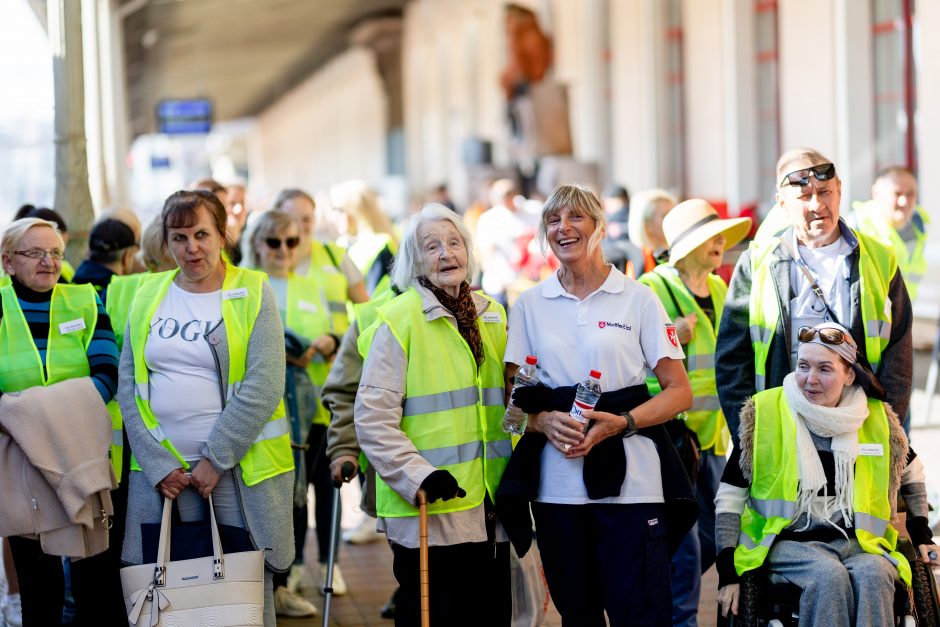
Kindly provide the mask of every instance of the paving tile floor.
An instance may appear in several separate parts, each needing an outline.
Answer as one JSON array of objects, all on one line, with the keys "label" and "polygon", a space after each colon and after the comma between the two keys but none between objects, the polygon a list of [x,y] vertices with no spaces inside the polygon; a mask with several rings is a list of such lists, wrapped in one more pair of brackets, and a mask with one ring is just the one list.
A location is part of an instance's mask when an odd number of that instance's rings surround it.
[{"label": "paving tile floor", "polygon": [[[349,589],[349,594],[333,598],[330,625],[346,627],[391,627],[394,622],[380,618],[380,611],[396,586],[392,570],[392,553],[386,543],[380,542],[362,546],[343,544],[340,550],[339,564]],[[714,627],[716,623],[716,604],[717,576],[713,567],[706,575],[703,581],[699,613],[699,627]],[[287,627],[322,625],[322,614],[313,618],[299,619],[279,618],[278,624]],[[561,619],[554,607],[550,604],[543,626],[548,627],[560,627]],[[316,539],[311,532],[307,545],[307,559],[314,563],[316,558],[309,547],[315,546]],[[323,600],[317,591],[307,596],[323,612]]]}]

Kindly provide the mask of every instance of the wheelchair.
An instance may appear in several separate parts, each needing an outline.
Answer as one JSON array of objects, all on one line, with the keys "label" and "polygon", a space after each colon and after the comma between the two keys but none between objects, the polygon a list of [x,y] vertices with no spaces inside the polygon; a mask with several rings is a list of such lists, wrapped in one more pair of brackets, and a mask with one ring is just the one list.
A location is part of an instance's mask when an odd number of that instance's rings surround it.
[{"label": "wheelchair", "polygon": [[[778,575],[772,573],[764,566],[741,576],[741,591],[737,616],[722,617],[720,605],[718,611],[718,627],[794,627],[799,625],[799,605],[801,592],[800,588]],[[917,558],[917,551],[907,538],[898,538],[898,550],[907,558],[912,568],[912,586],[909,590],[901,581],[896,582],[894,603],[896,627],[940,627],[940,606],[935,578],[929,567]]]}]

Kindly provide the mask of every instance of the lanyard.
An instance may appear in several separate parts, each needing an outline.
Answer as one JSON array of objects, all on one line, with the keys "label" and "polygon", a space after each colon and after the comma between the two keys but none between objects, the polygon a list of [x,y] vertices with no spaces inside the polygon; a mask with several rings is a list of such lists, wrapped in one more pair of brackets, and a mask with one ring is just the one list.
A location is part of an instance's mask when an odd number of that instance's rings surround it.
[{"label": "lanyard", "polygon": [[807,263],[800,257],[791,244],[782,237],[776,237],[779,242],[788,252],[796,264],[798,269],[803,273],[806,279],[810,284],[811,289],[816,297],[823,305],[833,321],[843,326],[826,300],[823,292],[811,270]]}]

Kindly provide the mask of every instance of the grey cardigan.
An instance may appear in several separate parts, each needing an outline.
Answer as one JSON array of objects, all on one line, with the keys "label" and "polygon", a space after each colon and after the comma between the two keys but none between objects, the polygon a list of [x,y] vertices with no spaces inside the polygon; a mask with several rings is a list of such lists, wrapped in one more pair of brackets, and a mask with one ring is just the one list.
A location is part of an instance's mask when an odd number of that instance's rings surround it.
[{"label": "grey cardigan", "polygon": [[[755,383],[754,352],[749,327],[749,307],[752,282],[751,269],[751,250],[740,256],[730,283],[717,336],[715,370],[719,400],[736,445],[738,441],[739,419],[745,401],[756,392]],[[888,401],[902,421],[908,410],[912,384],[913,357],[911,331],[913,317],[911,303],[899,269],[889,284],[888,297],[891,303],[892,323],[890,338],[876,373],[887,393]],[[790,301],[792,293],[790,268],[793,262],[786,250],[778,245],[769,257],[770,275],[775,287],[781,314],[771,342],[766,365],[766,389],[782,385],[784,377],[792,371],[790,360]],[[843,321],[857,340],[864,338],[864,328],[861,312],[858,242],[855,234],[842,222],[840,226],[843,236],[853,249],[850,257],[850,288],[851,320]],[[858,348],[862,355],[866,353],[864,341],[858,341]],[[792,227],[784,231],[779,237],[789,238]]]},{"label": "grey cardigan", "polygon": [[[265,281],[260,310],[248,342],[246,375],[237,393],[227,401],[201,453],[220,471],[233,470],[247,527],[255,548],[264,549],[268,568],[278,572],[290,568],[294,555],[294,545],[292,516],[293,472],[285,472],[250,487],[245,485],[238,465],[274,411],[283,394],[285,371],[284,332],[272,290]],[[130,445],[143,472],[130,472],[126,530],[122,558],[126,563],[137,564],[142,562],[140,523],[160,522],[163,499],[157,488],[158,483],[180,465],[179,461],[150,435],[137,409],[134,386],[134,355],[131,341],[125,341],[120,361],[118,399]],[[205,338],[216,355],[222,389],[228,389],[228,347],[225,326],[221,324]],[[131,338],[129,323],[124,337]]]}]

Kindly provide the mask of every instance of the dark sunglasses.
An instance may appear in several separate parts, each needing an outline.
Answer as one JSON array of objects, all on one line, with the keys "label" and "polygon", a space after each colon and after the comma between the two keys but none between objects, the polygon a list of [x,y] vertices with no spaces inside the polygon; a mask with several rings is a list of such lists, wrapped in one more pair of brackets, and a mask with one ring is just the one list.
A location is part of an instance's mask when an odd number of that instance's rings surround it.
[{"label": "dark sunglasses", "polygon": [[831,163],[826,163],[794,171],[784,176],[780,183],[779,187],[783,187],[789,185],[802,187],[808,185],[811,176],[815,177],[818,182],[826,181],[835,178],[836,172],[834,165]]},{"label": "dark sunglasses", "polygon": [[288,249],[294,249],[300,244],[300,237],[289,237],[283,240],[279,238],[267,238],[264,240],[267,246],[272,249],[277,249],[281,248],[282,240]]},{"label": "dark sunglasses", "polygon": [[816,329],[812,327],[804,326],[798,330],[798,338],[800,342],[811,342],[815,337],[818,334],[822,342],[826,344],[835,345],[846,343],[846,334],[842,330],[833,328]]}]

